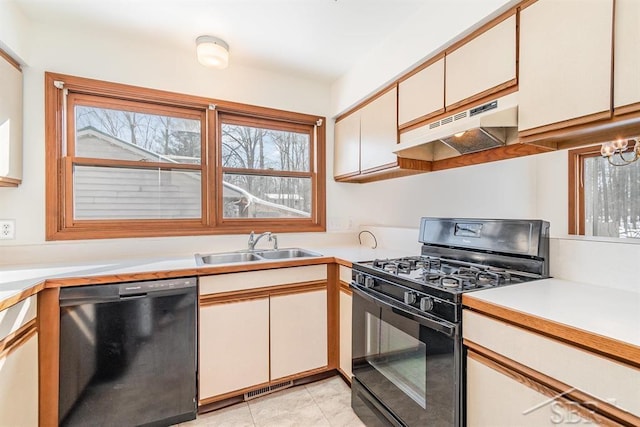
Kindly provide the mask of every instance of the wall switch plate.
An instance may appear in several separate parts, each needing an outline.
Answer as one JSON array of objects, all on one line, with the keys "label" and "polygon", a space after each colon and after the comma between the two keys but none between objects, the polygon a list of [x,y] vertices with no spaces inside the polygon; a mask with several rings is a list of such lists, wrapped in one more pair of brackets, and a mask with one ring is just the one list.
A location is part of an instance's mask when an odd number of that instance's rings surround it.
[{"label": "wall switch plate", "polygon": [[15,239],[15,220],[0,220],[0,240],[10,240]]}]

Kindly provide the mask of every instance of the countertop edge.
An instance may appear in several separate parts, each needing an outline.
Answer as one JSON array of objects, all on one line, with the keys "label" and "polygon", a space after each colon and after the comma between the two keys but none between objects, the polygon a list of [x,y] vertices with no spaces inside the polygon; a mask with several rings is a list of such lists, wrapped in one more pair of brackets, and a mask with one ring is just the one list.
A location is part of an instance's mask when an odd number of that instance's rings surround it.
[{"label": "countertop edge", "polygon": [[629,365],[640,368],[640,347],[632,344],[562,323],[508,307],[476,298],[471,294],[464,294],[462,300],[464,307],[503,321],[535,333],[549,337]]},{"label": "countertop edge", "polygon": [[66,277],[42,278],[32,279],[33,283],[26,284],[23,288],[17,289],[11,294],[0,299],[0,310],[4,310],[16,304],[25,299],[37,294],[44,289],[58,288],[72,286],[82,286],[135,281],[173,278],[191,276],[201,276],[263,270],[300,266],[326,264],[338,264],[351,267],[352,262],[331,256],[319,257],[281,261],[270,261],[251,264],[243,263],[168,270],[124,273],[109,273],[86,276],[81,275],[75,276],[71,273]]}]

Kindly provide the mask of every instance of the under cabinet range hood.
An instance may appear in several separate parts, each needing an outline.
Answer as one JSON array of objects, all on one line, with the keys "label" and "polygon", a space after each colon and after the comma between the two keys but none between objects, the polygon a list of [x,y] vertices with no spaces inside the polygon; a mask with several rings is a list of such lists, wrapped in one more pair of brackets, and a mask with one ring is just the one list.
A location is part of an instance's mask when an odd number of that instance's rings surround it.
[{"label": "under cabinet range hood", "polygon": [[517,92],[457,113],[400,134],[400,141],[395,152],[399,157],[427,160],[436,160],[485,150],[505,145],[517,139],[517,121],[518,117]]}]

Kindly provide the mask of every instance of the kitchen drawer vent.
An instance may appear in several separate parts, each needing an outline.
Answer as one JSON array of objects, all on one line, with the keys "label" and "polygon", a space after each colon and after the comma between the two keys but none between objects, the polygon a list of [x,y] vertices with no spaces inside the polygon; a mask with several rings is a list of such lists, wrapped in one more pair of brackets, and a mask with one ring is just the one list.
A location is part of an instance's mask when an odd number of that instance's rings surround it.
[{"label": "kitchen drawer vent", "polygon": [[248,401],[280,390],[288,388],[293,386],[293,381],[285,381],[287,382],[278,383],[252,391],[248,392],[244,394],[244,401]]}]

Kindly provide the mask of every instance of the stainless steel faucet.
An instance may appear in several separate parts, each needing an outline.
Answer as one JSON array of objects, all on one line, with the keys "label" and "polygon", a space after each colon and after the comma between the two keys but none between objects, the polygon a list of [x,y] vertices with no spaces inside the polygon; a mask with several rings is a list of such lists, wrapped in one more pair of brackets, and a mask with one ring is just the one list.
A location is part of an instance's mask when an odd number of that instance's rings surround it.
[{"label": "stainless steel faucet", "polygon": [[270,232],[265,232],[261,234],[256,237],[254,231],[252,231],[249,236],[248,245],[248,251],[254,251],[256,245],[261,238],[266,236],[269,242],[273,241],[273,249],[276,250],[278,249],[277,235]]}]

